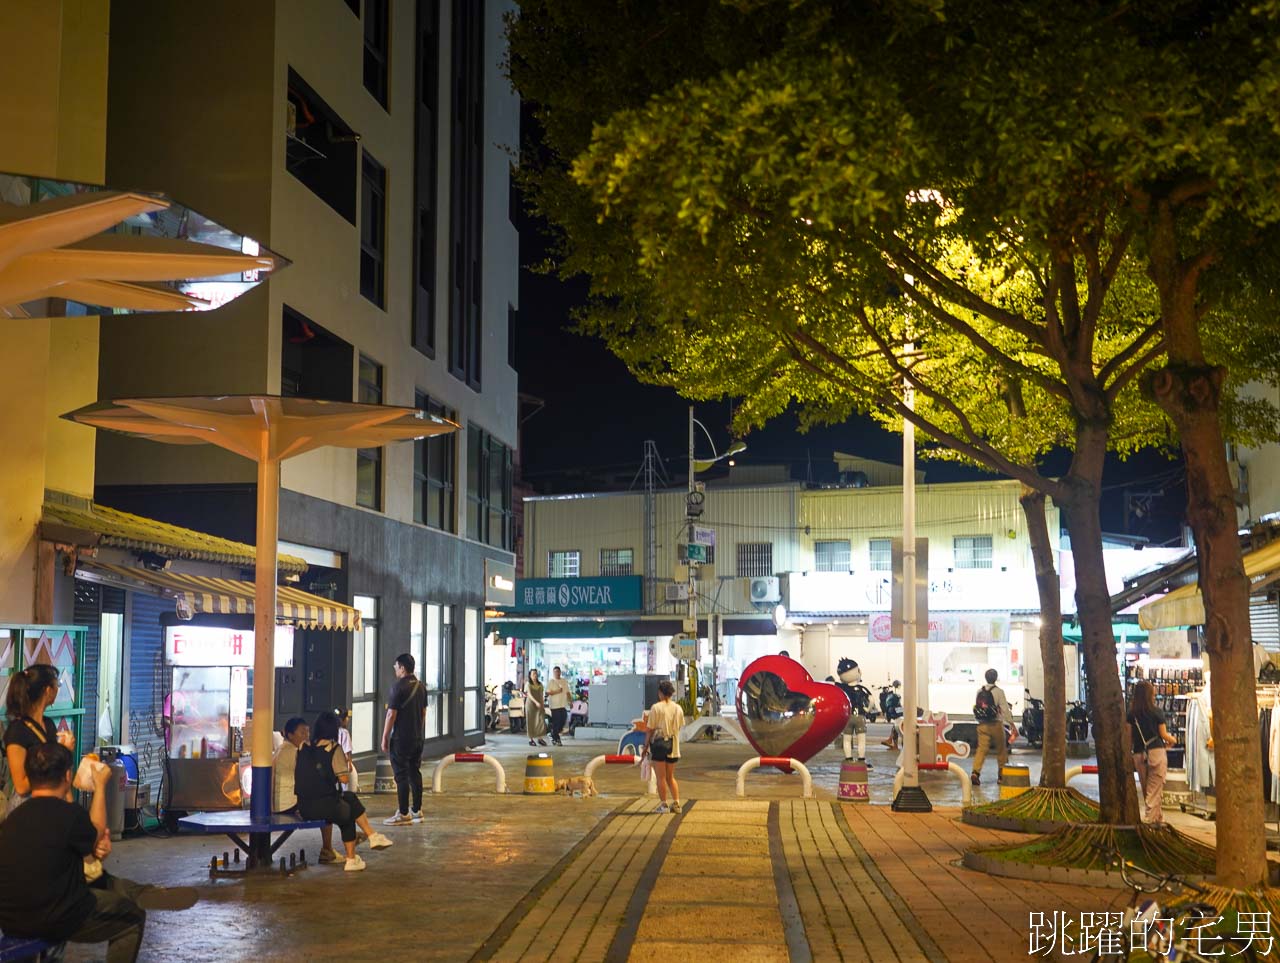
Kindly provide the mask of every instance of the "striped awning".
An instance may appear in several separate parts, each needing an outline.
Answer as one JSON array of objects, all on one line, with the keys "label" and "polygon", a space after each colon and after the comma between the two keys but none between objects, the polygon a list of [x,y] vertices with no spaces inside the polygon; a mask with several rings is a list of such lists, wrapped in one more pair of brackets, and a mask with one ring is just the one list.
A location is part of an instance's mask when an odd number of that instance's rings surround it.
[{"label": "striped awning", "polygon": [[[158,589],[166,596],[183,599],[193,613],[250,615],[254,613],[255,586],[252,582],[122,566],[82,559],[80,568],[105,575],[113,582],[127,587],[133,585],[153,590]],[[358,609],[288,586],[278,585],[277,590],[277,619],[305,628],[320,628],[341,631],[360,631],[361,619]]]}]

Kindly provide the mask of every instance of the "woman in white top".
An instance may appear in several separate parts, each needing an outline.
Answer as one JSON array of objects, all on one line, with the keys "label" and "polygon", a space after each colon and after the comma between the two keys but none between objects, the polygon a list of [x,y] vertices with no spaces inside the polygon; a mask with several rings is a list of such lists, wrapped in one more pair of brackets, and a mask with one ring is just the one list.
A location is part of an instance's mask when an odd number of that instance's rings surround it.
[{"label": "woman in white top", "polygon": [[[657,787],[660,798],[660,804],[655,811],[659,813],[673,812],[677,814],[681,812],[678,785],[674,775],[675,764],[679,762],[680,754],[679,733],[686,723],[682,707],[672,699],[675,689],[671,680],[664,680],[658,684],[659,700],[647,712],[647,730],[644,754],[649,755],[657,773]],[[668,789],[671,801],[668,807]]]}]

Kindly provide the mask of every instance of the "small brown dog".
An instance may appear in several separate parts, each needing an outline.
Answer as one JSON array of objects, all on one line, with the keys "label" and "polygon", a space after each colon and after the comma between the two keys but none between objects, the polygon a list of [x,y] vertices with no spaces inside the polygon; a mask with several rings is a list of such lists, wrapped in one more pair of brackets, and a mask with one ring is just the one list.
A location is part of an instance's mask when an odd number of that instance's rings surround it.
[{"label": "small brown dog", "polygon": [[598,795],[593,779],[585,776],[579,776],[556,780],[556,791],[571,795],[579,792],[583,798]]}]

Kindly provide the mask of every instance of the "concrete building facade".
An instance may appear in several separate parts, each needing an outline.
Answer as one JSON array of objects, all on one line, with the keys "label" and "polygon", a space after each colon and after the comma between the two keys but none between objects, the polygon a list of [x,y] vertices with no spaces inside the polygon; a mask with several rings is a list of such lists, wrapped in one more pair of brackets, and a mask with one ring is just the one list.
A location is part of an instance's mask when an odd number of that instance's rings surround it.
[{"label": "concrete building facade", "polygon": [[[104,321],[99,375],[101,397],[265,393],[421,407],[456,421],[462,430],[440,439],[358,451],[326,448],[284,463],[279,534],[283,547],[311,563],[302,587],[360,608],[365,628],[357,634],[298,632],[295,667],[277,680],[277,716],[350,707],[356,754],[376,753],[395,655],[411,651],[429,690],[428,747],[440,753],[479,740],[483,707],[481,625],[489,571],[506,572],[513,561],[511,464],[516,438],[516,374],[510,363],[509,332],[517,306],[518,239],[510,218],[509,149],[519,142],[519,104],[503,74],[503,0],[234,0],[212,4],[175,4],[154,0],[117,0],[112,5],[107,180],[114,185],[142,184],[177,195],[196,209],[210,210],[293,262],[270,282],[217,312],[217,322],[160,314]],[[245,541],[253,539],[253,465],[211,447],[173,448],[104,434],[98,439],[97,497],[104,503]]]}]

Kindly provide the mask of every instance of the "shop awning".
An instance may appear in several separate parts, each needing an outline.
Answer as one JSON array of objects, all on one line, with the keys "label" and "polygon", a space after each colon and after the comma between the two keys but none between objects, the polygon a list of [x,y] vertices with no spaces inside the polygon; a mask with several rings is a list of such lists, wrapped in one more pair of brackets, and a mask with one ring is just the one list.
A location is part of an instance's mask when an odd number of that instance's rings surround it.
[{"label": "shop awning", "polygon": [[[81,561],[80,568],[105,576],[116,584],[128,587],[132,585],[160,591],[163,595],[183,599],[193,613],[222,614],[253,614],[255,586],[252,582],[128,567],[90,561]],[[288,586],[277,586],[277,619],[293,623],[303,628],[321,628],[342,631],[359,631],[361,627],[360,613],[355,608]]]},{"label": "shop awning", "polygon": [[[1117,644],[1140,643],[1145,642],[1149,639],[1147,632],[1138,626],[1130,623],[1113,622],[1112,627],[1115,640]],[[1062,632],[1064,643],[1079,645],[1082,639],[1082,628],[1078,625],[1064,625]]]},{"label": "shop awning", "polygon": [[[1197,583],[1193,582],[1175,589],[1162,597],[1143,606],[1138,610],[1139,624],[1146,629],[1153,629],[1204,624],[1206,617],[1201,593]],[[1251,591],[1255,593],[1264,590],[1280,577],[1280,539],[1244,555],[1243,560],[1245,572],[1252,584]]]},{"label": "shop awning", "polygon": [[[100,544],[137,551],[151,552],[166,558],[186,559],[254,567],[256,558],[253,546],[117,510],[92,502],[60,496],[46,499],[43,507],[42,534],[54,541],[65,540],[84,545],[80,538],[89,533],[98,536]],[[278,570],[287,573],[303,573],[308,565],[303,559],[281,553],[278,558]]]}]

